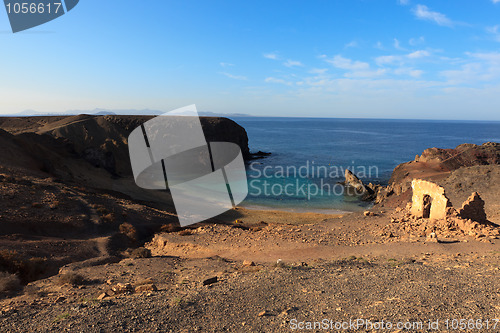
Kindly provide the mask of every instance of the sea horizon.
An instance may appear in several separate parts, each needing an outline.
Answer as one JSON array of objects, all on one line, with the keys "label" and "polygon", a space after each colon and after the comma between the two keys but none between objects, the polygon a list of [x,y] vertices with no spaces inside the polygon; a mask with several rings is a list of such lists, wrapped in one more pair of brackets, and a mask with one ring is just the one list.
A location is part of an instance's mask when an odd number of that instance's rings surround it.
[{"label": "sea horizon", "polygon": [[[372,204],[341,193],[339,185],[344,179],[344,170],[348,169],[358,176],[365,184],[372,183],[386,186],[394,169],[399,164],[411,161],[426,149],[435,147],[444,149],[453,148],[461,144],[470,143],[480,145],[487,142],[500,142],[500,122],[496,121],[379,119],[353,118],[275,117],[235,117],[230,118],[244,127],[248,134],[250,152],[271,152],[270,156],[249,162],[247,170],[249,185],[249,195],[242,205],[264,207],[269,209],[311,211],[346,211],[355,212],[369,208]],[[296,171],[302,167],[303,175],[283,173],[283,170],[291,169]],[[330,170],[336,168],[342,171],[324,172],[320,175],[313,173],[320,168]],[[287,184],[290,191],[286,194],[284,188]],[[368,173],[369,168],[377,171]],[[274,185],[275,191],[270,191]]]}]

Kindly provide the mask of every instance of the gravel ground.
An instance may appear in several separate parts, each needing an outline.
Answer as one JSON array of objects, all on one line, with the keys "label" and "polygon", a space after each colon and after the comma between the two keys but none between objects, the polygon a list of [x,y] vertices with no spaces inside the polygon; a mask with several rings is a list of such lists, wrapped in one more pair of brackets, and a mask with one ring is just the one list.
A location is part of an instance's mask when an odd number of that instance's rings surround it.
[{"label": "gravel ground", "polygon": [[[32,331],[36,332],[55,331],[106,332],[110,331],[133,332],[290,332],[304,323],[331,319],[333,323],[359,319],[395,323],[391,332],[397,332],[396,323],[411,324],[439,320],[441,331],[445,331],[445,319],[470,319],[494,322],[500,315],[499,253],[492,252],[485,255],[462,255],[448,256],[427,254],[417,257],[398,260],[389,258],[347,258],[343,260],[316,260],[305,263],[260,264],[245,267],[240,263],[219,258],[197,259],[183,259],[172,257],[126,260],[119,263],[95,267],[82,272],[88,279],[97,277],[97,282],[81,287],[62,286],[55,292],[53,280],[38,281],[31,286],[36,291],[6,302],[0,316],[2,332]],[[119,279],[133,281],[147,276],[156,281],[159,291],[127,294],[97,300],[96,297],[106,283],[102,280],[114,275]],[[204,286],[200,277],[215,275],[219,278],[218,282]],[[363,327],[356,330],[351,328],[343,331],[382,331]],[[410,332],[427,330],[414,325]],[[476,331],[499,331],[494,329]]]}]

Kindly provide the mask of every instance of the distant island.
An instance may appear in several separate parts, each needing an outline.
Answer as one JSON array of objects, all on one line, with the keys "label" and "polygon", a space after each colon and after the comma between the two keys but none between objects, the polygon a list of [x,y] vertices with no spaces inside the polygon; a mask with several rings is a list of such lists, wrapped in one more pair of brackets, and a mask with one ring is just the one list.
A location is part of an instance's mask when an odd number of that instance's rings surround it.
[{"label": "distant island", "polygon": [[[26,110],[18,113],[6,114],[0,114],[0,117],[20,117],[43,116],[70,116],[83,114],[94,115],[136,115],[140,116],[151,115],[160,115],[169,111],[146,109],[139,110],[135,109],[107,109],[97,108],[92,110],[71,110],[60,112],[41,112],[34,110]],[[198,112],[199,116],[210,117],[253,117],[252,115],[240,113],[225,113],[205,111]]]}]

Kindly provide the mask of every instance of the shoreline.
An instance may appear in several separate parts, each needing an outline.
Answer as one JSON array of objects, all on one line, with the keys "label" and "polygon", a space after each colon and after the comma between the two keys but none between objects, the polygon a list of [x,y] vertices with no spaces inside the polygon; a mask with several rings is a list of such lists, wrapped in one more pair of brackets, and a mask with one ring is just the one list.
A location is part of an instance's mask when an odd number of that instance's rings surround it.
[{"label": "shoreline", "polygon": [[264,222],[267,224],[286,224],[299,225],[319,223],[327,220],[343,218],[344,216],[354,214],[352,213],[328,213],[330,214],[311,212],[294,212],[278,210],[268,209],[261,210],[257,209],[250,209],[246,207],[237,206],[234,211],[238,212],[239,216],[234,222],[237,223],[243,223],[246,225],[258,225]]},{"label": "shoreline", "polygon": [[[348,214],[357,213],[355,211],[351,211],[335,209],[323,209],[319,208],[315,209],[301,208],[283,208],[267,206],[250,204],[251,205],[240,205],[236,207],[239,209],[245,209],[251,211],[268,211],[288,213],[306,214],[309,213],[313,214],[330,215],[344,215]],[[370,207],[365,208],[369,209]]]}]

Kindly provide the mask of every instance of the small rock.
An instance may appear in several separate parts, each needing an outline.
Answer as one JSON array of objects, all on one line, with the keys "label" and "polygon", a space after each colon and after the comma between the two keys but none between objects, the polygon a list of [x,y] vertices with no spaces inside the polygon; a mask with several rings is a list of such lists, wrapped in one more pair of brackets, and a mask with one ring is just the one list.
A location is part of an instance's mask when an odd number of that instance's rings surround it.
[{"label": "small rock", "polygon": [[290,313],[295,311],[299,309],[296,307],[290,307],[282,311],[280,315],[289,315]]},{"label": "small rock", "polygon": [[245,260],[244,259],[242,266],[245,267],[255,266],[255,263],[253,261]]},{"label": "small rock", "polygon": [[259,318],[260,317],[266,316],[269,315],[269,312],[265,310],[258,313]]},{"label": "small rock", "polygon": [[66,298],[64,296],[60,296],[55,299],[55,303],[59,303],[65,300]]},{"label": "small rock", "polygon": [[135,287],[135,292],[138,293],[145,292],[149,292],[153,291],[156,292],[157,290],[157,288],[155,284],[151,283],[152,284],[146,284],[140,285]]},{"label": "small rock", "polygon": [[207,279],[203,281],[203,284],[204,286],[213,284],[214,283],[218,282],[218,277],[216,276],[214,277],[212,277]]},{"label": "small rock", "polygon": [[97,300],[102,300],[106,297],[109,296],[105,293],[101,293],[97,298]]},{"label": "small rock", "polygon": [[114,293],[119,294],[120,294],[132,291],[133,289],[131,284],[129,283],[117,283],[116,285],[111,288]]}]

